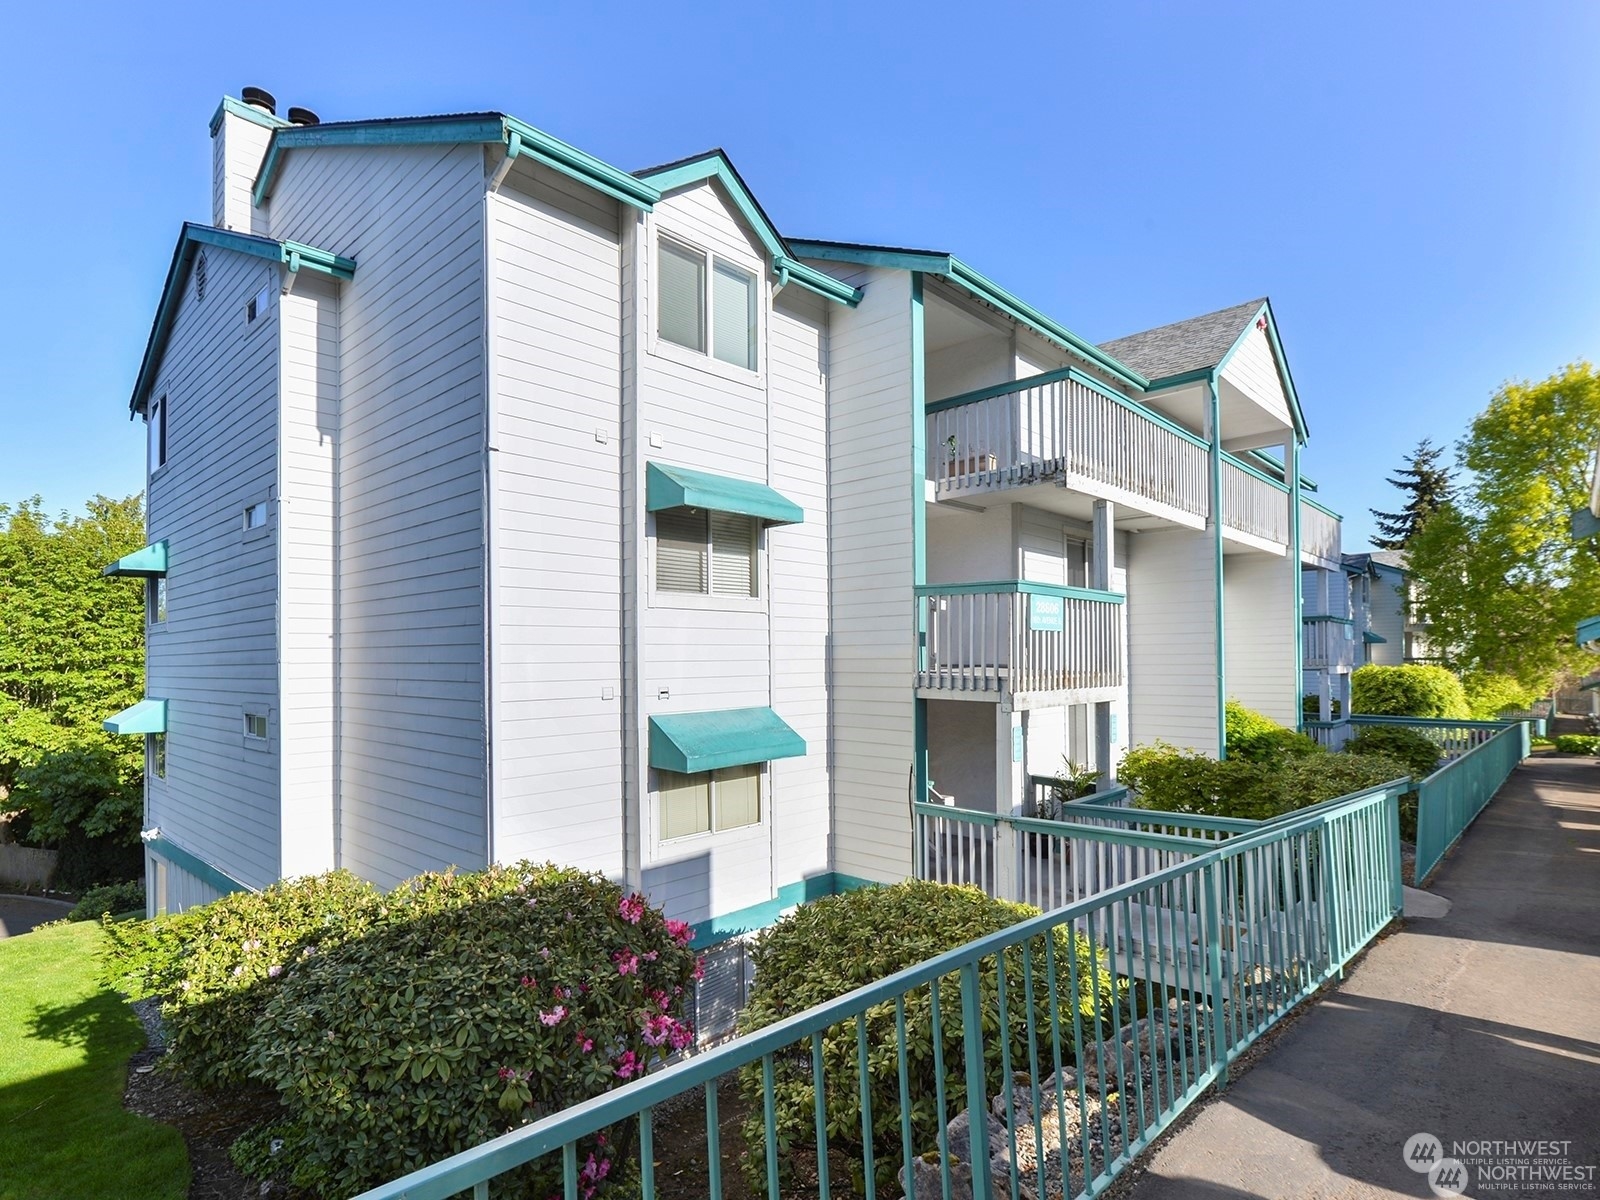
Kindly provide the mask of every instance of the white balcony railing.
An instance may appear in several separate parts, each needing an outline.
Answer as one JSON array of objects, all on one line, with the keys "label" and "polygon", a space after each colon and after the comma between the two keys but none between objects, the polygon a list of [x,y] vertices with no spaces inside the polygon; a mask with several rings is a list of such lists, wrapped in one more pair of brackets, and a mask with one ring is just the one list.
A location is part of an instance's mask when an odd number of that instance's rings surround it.
[{"label": "white balcony railing", "polygon": [[1338,568],[1341,557],[1341,518],[1314,501],[1302,498],[1301,507],[1301,557],[1318,560],[1331,568]]},{"label": "white balcony railing", "polygon": [[1161,516],[1175,511],[1204,520],[1208,512],[1208,445],[1202,439],[1069,369],[1041,375],[929,404],[926,418],[927,476],[940,496],[1053,481],[1136,505],[1143,501]]},{"label": "white balcony railing", "polygon": [[1119,594],[1020,581],[1003,581],[960,585],[935,585],[917,588],[919,627],[925,631],[924,660],[918,674],[917,687],[929,691],[1006,694],[1072,691],[1120,687],[1125,677],[1123,654],[1123,597]]},{"label": "white balcony railing", "polygon": [[1356,659],[1356,633],[1354,623],[1347,618],[1317,615],[1304,617],[1302,624],[1302,660],[1304,669],[1346,673],[1354,669]]},{"label": "white balcony railing", "polygon": [[1282,483],[1224,453],[1222,464],[1223,513],[1225,527],[1281,545],[1287,545],[1290,539],[1288,490]]}]

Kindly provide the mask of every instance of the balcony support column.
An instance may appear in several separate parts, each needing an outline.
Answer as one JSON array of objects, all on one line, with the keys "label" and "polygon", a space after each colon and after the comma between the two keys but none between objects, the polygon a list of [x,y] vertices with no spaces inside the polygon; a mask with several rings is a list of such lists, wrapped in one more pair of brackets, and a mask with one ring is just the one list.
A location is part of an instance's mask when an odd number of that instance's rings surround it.
[{"label": "balcony support column", "polygon": [[[1093,506],[1090,587],[1100,591],[1111,591],[1115,556],[1114,505],[1107,500],[1097,500]],[[1094,706],[1094,724],[1095,768],[1103,774],[1102,784],[1109,784],[1115,777],[1115,765],[1112,760],[1112,702],[1097,702]]]},{"label": "balcony support column", "polygon": [[[1002,816],[1020,816],[1023,812],[1023,795],[1025,744],[1025,721],[1023,712],[1011,709],[1007,704],[995,705],[996,717],[996,812]],[[1012,901],[1019,900],[1016,877],[1017,855],[1015,828],[1008,822],[1000,822],[995,829],[993,876],[997,898]]]}]

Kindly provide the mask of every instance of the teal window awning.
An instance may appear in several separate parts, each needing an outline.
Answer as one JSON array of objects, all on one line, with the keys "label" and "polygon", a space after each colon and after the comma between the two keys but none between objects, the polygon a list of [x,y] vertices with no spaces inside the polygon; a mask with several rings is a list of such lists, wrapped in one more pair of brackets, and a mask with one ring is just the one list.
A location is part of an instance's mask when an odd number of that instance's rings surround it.
[{"label": "teal window awning", "polygon": [[166,732],[166,717],[167,701],[160,699],[143,699],[102,722],[102,727],[110,733],[139,735],[162,734]]},{"label": "teal window awning", "polygon": [[803,755],[808,751],[804,740],[769,707],[748,708],[651,716],[649,723],[649,763],[654,768],[689,774]]},{"label": "teal window awning", "polygon": [[103,568],[103,576],[115,576],[161,577],[167,573],[167,542],[163,540],[124,556]]},{"label": "teal window awning", "polygon": [[1363,641],[1367,644],[1387,644],[1387,638],[1369,630],[1363,632]]},{"label": "teal window awning", "polygon": [[649,462],[646,471],[646,499],[649,512],[686,507],[750,516],[773,524],[801,523],[805,514],[801,507],[766,485],[684,468]]}]

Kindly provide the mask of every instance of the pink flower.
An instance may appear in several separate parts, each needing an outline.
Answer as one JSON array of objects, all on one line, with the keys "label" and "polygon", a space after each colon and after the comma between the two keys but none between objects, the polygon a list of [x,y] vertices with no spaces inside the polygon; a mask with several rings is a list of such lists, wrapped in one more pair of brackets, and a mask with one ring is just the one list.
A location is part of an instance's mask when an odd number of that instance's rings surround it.
[{"label": "pink flower", "polygon": [[282,969],[281,965],[275,964],[270,966],[267,973],[270,978],[277,978],[281,973]]},{"label": "pink flower", "polygon": [[644,961],[653,962],[657,960],[659,956],[659,951],[651,950],[646,952],[641,956]]},{"label": "pink flower", "polygon": [[531,976],[523,975],[520,981],[522,987],[527,988],[537,988],[537,981]]},{"label": "pink flower", "polygon": [[649,998],[661,1012],[666,1012],[670,1006],[671,998],[665,991],[659,990],[655,990],[650,993]]},{"label": "pink flower", "polygon": [[671,1044],[675,1050],[684,1050],[694,1042],[694,1031],[693,1026],[686,1022],[675,1022],[671,1034]]},{"label": "pink flower", "polygon": [[702,955],[696,959],[695,967],[691,978],[697,981],[703,980],[705,974],[704,967],[705,960]]},{"label": "pink flower", "polygon": [[506,1067],[501,1067],[498,1071],[498,1078],[503,1081],[507,1081],[515,1078],[517,1073],[513,1069]]},{"label": "pink flower", "polygon": [[569,990],[560,986],[552,986],[551,991],[553,996],[558,999],[567,999],[570,994]]},{"label": "pink flower", "polygon": [[633,1050],[627,1050],[615,1062],[615,1073],[619,1078],[626,1079],[630,1078],[636,1074],[642,1074],[643,1066]]},{"label": "pink flower", "polygon": [[687,945],[693,938],[693,928],[688,922],[668,919],[665,923],[667,933],[681,945]]},{"label": "pink flower", "polygon": [[646,903],[643,897],[635,893],[623,898],[619,903],[619,915],[630,924],[638,925],[646,911]]},{"label": "pink flower", "polygon": [[619,975],[624,976],[638,973],[639,963],[638,956],[629,950],[623,950],[613,954],[613,960],[617,967]]},{"label": "pink flower", "polygon": [[693,1043],[694,1035],[692,1026],[665,1015],[658,1015],[647,1018],[642,1034],[643,1040],[649,1045],[657,1047],[670,1043],[674,1050],[683,1050]]},{"label": "pink flower", "polygon": [[540,1021],[546,1026],[553,1027],[566,1017],[568,1011],[565,1006],[558,1005],[552,1010],[540,1012]]},{"label": "pink flower", "polygon": [[548,960],[551,956],[551,950],[547,947],[543,947],[540,952],[542,959]]},{"label": "pink flower", "polygon": [[588,1036],[586,1030],[579,1030],[575,1041],[584,1054],[592,1053],[594,1047],[593,1039]]}]

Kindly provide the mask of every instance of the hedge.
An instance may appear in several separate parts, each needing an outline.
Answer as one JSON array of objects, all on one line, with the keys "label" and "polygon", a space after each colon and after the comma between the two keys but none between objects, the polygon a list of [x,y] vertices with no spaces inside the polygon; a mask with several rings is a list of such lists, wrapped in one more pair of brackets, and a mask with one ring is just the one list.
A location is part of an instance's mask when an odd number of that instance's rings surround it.
[{"label": "hedge", "polygon": [[1470,719],[1466,694],[1459,679],[1443,667],[1415,664],[1398,666],[1365,665],[1352,674],[1352,711],[1356,714],[1431,718]]}]

